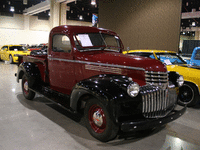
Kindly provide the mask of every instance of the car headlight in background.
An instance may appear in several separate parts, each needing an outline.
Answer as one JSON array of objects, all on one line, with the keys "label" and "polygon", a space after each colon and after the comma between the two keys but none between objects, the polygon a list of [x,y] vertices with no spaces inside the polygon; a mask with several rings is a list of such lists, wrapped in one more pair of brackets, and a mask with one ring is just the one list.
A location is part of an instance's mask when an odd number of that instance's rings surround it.
[{"label": "car headlight in background", "polygon": [[129,86],[127,88],[127,93],[132,97],[136,97],[138,95],[140,87],[137,83],[133,83],[129,84]]},{"label": "car headlight in background", "polygon": [[179,75],[178,79],[177,80],[178,85],[179,87],[183,85],[184,81],[184,79],[182,75]]}]

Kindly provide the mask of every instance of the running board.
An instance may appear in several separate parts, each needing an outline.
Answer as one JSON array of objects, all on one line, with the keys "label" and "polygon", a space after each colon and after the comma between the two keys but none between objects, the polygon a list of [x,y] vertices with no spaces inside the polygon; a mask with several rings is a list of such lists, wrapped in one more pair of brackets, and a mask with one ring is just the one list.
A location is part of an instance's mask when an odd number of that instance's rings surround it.
[{"label": "running board", "polygon": [[47,99],[52,102],[64,109],[70,112],[75,113],[76,113],[70,106],[70,96],[66,95],[62,93],[60,93],[49,88],[44,86],[38,86],[37,84],[37,87],[30,88],[28,89],[40,95],[42,95]]}]

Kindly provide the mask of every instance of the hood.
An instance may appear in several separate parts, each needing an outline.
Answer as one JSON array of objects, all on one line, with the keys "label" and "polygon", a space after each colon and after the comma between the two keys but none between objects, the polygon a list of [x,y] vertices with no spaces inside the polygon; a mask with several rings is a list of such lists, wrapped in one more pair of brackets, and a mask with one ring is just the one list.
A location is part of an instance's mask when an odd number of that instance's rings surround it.
[{"label": "hood", "polygon": [[82,52],[77,55],[77,60],[84,61],[101,63],[105,64],[120,65],[120,66],[135,67],[141,69],[145,69],[145,71],[165,72],[167,71],[165,65],[163,64],[159,61],[154,59],[137,56],[128,55],[125,54],[112,52],[102,51],[88,52],[88,51],[86,52]]},{"label": "hood", "polygon": [[167,65],[167,70],[172,71],[180,72],[181,71],[187,71],[194,72],[198,70],[200,70],[200,66],[192,66],[188,64],[178,64],[176,65]]},{"label": "hood", "polygon": [[200,69],[200,66],[195,66],[188,64],[182,64],[178,65],[178,66],[190,68],[195,69]]}]

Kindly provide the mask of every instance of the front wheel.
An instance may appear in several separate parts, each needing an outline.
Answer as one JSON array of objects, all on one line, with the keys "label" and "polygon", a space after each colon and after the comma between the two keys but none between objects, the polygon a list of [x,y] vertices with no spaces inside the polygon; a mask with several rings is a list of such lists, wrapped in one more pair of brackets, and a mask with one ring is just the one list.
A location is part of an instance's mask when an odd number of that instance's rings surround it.
[{"label": "front wheel", "polygon": [[13,59],[11,54],[9,57],[9,64],[12,64],[13,63]]},{"label": "front wheel", "polygon": [[99,140],[103,142],[106,142],[115,138],[117,135],[119,128],[111,119],[109,116],[109,113],[105,106],[95,98],[94,98],[87,100],[86,106],[84,110],[84,116],[86,127],[92,136]]},{"label": "front wheel", "polygon": [[193,106],[198,102],[199,98],[199,94],[198,90],[193,84],[189,83],[185,83],[184,85],[180,87],[179,92],[178,100],[178,104],[182,105]]},{"label": "front wheel", "polygon": [[23,94],[26,99],[31,100],[35,97],[35,92],[31,91],[29,88],[30,82],[31,82],[29,78],[24,74],[22,78],[22,88]]}]

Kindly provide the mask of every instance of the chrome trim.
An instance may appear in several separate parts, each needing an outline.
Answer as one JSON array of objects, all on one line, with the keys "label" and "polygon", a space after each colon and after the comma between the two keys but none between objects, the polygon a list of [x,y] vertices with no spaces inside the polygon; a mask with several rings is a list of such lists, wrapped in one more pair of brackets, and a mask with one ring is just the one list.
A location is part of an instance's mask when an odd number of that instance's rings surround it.
[{"label": "chrome trim", "polygon": [[168,84],[168,73],[166,72],[157,72],[149,71],[145,71],[145,79],[147,84],[155,85],[156,86],[162,87],[162,89],[166,89],[166,88]]},{"label": "chrome trim", "polygon": [[173,106],[176,102],[176,99],[169,99],[168,93],[168,89],[164,89],[154,86],[146,85],[146,86],[141,87],[141,91],[140,92],[142,96],[142,105],[143,103],[142,110],[143,116],[146,118],[160,118],[164,117],[170,113],[173,108]]},{"label": "chrome trim", "polygon": [[138,70],[145,71],[145,69],[143,68],[138,67],[134,67],[119,65],[112,64],[98,63],[85,61],[73,60],[64,59],[56,58],[48,57],[49,60],[55,60],[67,62],[79,63],[84,64],[89,64],[103,66],[113,67],[127,69]]}]

